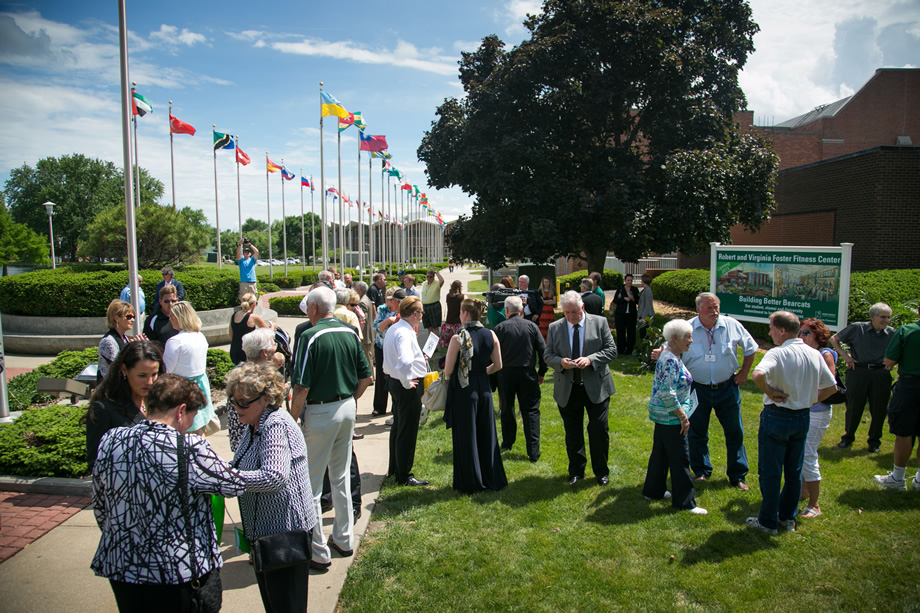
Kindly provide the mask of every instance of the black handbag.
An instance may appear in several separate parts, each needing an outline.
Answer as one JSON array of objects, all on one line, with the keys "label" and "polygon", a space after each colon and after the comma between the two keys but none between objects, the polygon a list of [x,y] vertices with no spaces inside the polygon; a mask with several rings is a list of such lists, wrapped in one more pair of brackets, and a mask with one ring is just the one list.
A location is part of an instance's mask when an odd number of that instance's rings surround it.
[{"label": "black handbag", "polygon": [[188,455],[184,437],[181,433],[177,432],[178,464],[178,481],[177,486],[181,503],[181,510],[186,526],[186,537],[188,542],[190,563],[192,571],[192,579],[189,583],[191,604],[189,610],[195,613],[218,613],[222,606],[222,587],[219,569],[214,569],[202,577],[200,573],[194,553],[194,539],[191,520],[192,515],[188,506]]},{"label": "black handbag", "polygon": [[300,564],[308,564],[312,557],[312,549],[311,532],[301,529],[297,529],[259,537],[251,541],[251,548],[254,568],[257,573],[270,572]]},{"label": "black handbag", "polygon": [[837,388],[837,391],[825,400],[824,402],[829,405],[841,404],[845,404],[847,399],[847,390],[846,386],[840,377],[839,371],[835,371],[835,376]]}]

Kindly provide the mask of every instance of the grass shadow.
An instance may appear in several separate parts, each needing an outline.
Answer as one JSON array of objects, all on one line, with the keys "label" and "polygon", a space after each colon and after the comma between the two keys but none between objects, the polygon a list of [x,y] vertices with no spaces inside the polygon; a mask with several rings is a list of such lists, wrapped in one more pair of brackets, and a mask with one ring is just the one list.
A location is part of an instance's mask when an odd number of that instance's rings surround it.
[{"label": "grass shadow", "polygon": [[[917,503],[915,492],[906,491],[892,491],[879,487],[852,489],[844,491],[837,496],[836,501],[841,504],[858,511],[888,512],[895,511],[906,511],[916,509]],[[908,488],[912,487],[908,483]]]},{"label": "grass shadow", "polygon": [[681,560],[681,564],[690,566],[702,563],[720,563],[732,558],[753,554],[761,550],[776,549],[779,545],[776,538],[753,530],[749,529],[744,531],[732,530],[722,530],[712,533],[706,541],[699,547],[690,549],[686,552]]},{"label": "grass shadow", "polygon": [[642,485],[619,487],[605,487],[600,491],[591,505],[592,510],[585,517],[586,521],[608,526],[633,524],[646,520],[660,513],[654,503],[649,503],[642,498]]}]

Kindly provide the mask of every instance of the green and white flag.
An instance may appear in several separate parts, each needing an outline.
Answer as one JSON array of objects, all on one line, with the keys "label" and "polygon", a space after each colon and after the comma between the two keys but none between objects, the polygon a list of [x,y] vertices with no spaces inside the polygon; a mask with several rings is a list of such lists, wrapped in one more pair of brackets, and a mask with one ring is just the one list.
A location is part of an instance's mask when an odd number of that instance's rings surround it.
[{"label": "green and white flag", "polygon": [[152,111],[152,107],[148,101],[140,94],[136,92],[134,88],[132,88],[132,99],[133,115],[143,116]]}]

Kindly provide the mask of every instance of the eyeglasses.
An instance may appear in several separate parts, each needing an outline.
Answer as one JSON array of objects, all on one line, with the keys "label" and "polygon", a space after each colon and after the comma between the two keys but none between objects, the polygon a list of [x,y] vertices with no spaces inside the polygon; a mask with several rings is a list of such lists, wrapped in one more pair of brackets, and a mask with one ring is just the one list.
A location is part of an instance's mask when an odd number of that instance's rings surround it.
[{"label": "eyeglasses", "polygon": [[352,307],[357,307],[358,305],[358,303],[348,303],[347,306]]},{"label": "eyeglasses", "polygon": [[803,337],[807,337],[811,335],[811,330],[809,329],[801,329],[799,332],[798,336]]},{"label": "eyeglasses", "polygon": [[171,304],[178,303],[178,300],[176,299],[166,299],[162,301],[167,304]]},{"label": "eyeglasses", "polygon": [[133,314],[128,314],[124,316],[123,315],[124,319],[131,320],[135,319],[135,315]]},{"label": "eyeglasses", "polygon": [[242,401],[234,397],[230,397],[230,402],[235,406],[240,409],[245,409],[249,408],[252,404],[256,402],[264,396],[267,391],[264,390],[254,398],[248,401]]}]

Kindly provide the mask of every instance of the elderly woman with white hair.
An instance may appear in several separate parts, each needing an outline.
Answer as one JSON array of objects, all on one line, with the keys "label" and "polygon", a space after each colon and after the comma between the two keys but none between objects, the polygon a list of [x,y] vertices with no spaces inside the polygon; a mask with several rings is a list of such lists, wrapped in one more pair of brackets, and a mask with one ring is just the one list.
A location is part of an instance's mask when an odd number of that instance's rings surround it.
[{"label": "elderly woman with white hair", "polygon": [[[690,425],[689,419],[698,404],[696,394],[692,388],[692,378],[680,357],[693,343],[691,323],[675,318],[664,325],[663,334],[668,346],[663,349],[657,362],[651,396],[648,407],[650,420],[655,424],[652,452],[649,459],[643,494],[646,500],[671,499],[672,507],[700,515],[707,514],[706,509],[696,506],[692,475],[690,471],[689,447],[687,436]],[[672,491],[666,491],[667,475],[670,470]]]},{"label": "elderly woman with white hair", "polygon": [[[257,363],[273,361],[276,349],[276,343],[273,330],[269,328],[258,328],[243,336],[241,345],[246,357],[247,361]],[[240,420],[235,405],[228,400],[226,407],[227,419],[227,427],[231,451],[236,452],[243,433],[244,427]]]}]

